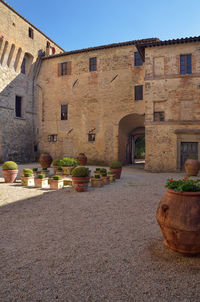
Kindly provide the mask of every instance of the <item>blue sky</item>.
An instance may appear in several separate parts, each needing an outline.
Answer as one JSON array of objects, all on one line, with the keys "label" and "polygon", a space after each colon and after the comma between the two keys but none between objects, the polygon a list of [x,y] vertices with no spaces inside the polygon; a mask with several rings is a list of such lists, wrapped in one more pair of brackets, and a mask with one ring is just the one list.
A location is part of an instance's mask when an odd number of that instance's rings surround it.
[{"label": "blue sky", "polygon": [[26,0],[7,0],[7,3],[45,33],[67,51],[106,44],[146,38],[157,37],[163,40],[191,36],[200,36],[200,0],[140,0],[92,0],[59,0],[55,1],[39,0],[30,1]]}]

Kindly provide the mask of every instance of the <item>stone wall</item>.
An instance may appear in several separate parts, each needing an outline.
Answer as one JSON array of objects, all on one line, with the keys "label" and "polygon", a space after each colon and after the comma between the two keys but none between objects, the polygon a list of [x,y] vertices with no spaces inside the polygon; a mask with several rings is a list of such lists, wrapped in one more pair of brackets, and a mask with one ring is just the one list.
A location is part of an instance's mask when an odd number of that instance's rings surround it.
[{"label": "stone wall", "polygon": [[[134,51],[138,51],[134,45],[114,47],[108,47],[104,49],[95,49],[92,51],[86,51],[42,60],[42,65],[38,81],[39,115],[39,138],[41,151],[50,151],[53,157],[72,156],[76,156],[81,152],[86,152],[90,163],[107,163],[112,160],[119,159],[120,149],[125,150],[128,137],[127,132],[125,139],[122,134],[120,139],[119,135],[119,124],[121,119],[130,114],[132,115],[132,125],[130,131],[135,128],[144,126],[144,121],[142,121],[142,125],[138,124],[135,116],[144,114],[144,100],[138,101],[134,101],[134,85],[143,85],[144,81],[144,66],[134,66]],[[71,62],[71,75],[58,76],[58,64],[63,62]],[[97,71],[89,72],[89,57],[97,57]],[[61,120],[61,104],[68,104],[68,120]],[[52,134],[57,134],[57,142],[48,142],[48,136]],[[88,136],[89,132],[95,134],[95,141],[88,141]],[[120,158],[125,163],[126,161],[126,155],[124,151]]]},{"label": "stone wall", "polygon": [[[35,80],[40,67],[40,60],[37,56],[52,52],[53,46],[57,54],[63,51],[63,50],[26,20],[11,8],[5,2],[0,2],[0,86],[0,161],[4,161],[10,159],[20,162],[27,162],[35,159],[37,152],[34,152],[34,145],[37,146],[37,102],[35,98]],[[22,97],[22,117],[16,117],[15,106],[15,101],[16,95]],[[21,66],[25,55],[26,57],[25,74],[21,73]],[[33,40],[29,35],[29,28],[31,28],[33,35]],[[47,41],[49,46],[47,49]]]},{"label": "stone wall", "polygon": [[[150,47],[146,48],[145,61],[146,74],[145,77],[145,99],[146,107],[145,111],[146,115],[145,121],[146,137],[146,170],[157,171],[179,171],[181,167],[180,164],[180,142],[196,142],[200,144],[200,89],[200,42],[165,46]],[[180,74],[180,55],[191,54],[192,60],[192,74]],[[154,121],[154,112],[164,112],[165,121]],[[200,151],[198,155],[200,159]]]}]

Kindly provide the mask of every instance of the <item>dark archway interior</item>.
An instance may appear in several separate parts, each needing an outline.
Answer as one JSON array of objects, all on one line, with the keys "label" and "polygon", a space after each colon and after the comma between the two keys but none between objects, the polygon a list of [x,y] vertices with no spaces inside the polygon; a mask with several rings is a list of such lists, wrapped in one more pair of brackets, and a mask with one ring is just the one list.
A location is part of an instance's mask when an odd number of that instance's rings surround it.
[{"label": "dark archway interior", "polygon": [[134,114],[129,114],[121,119],[119,123],[118,151],[118,157],[120,161],[124,164],[130,164],[134,163],[135,157],[135,143],[140,136],[144,136],[145,134],[145,130],[144,125],[145,117],[144,115]]}]

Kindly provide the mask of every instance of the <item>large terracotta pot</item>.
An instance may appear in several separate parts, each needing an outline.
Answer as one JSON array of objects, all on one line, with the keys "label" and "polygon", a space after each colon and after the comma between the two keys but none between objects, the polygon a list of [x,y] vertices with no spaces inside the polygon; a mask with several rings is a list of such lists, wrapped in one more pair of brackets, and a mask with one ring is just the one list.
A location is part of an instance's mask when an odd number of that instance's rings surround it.
[{"label": "large terracotta pot", "polygon": [[168,188],[166,192],[161,200],[158,206],[156,217],[161,229],[162,233],[164,237],[164,244],[171,249],[178,252],[186,254],[195,254],[200,253],[200,192],[176,192]]},{"label": "large terracotta pot", "polygon": [[72,183],[74,187],[77,192],[85,192],[87,190],[90,177],[76,177],[72,176]]},{"label": "large terracotta pot", "polygon": [[196,159],[192,159],[188,158],[185,162],[185,163],[184,167],[186,172],[188,176],[197,176],[197,175],[199,171],[199,166],[200,164],[198,160]]},{"label": "large terracotta pot", "polygon": [[84,153],[80,153],[78,157],[77,158],[79,165],[86,165],[87,163],[87,157]]},{"label": "large terracotta pot", "polygon": [[4,179],[6,183],[14,183],[17,177],[18,171],[19,170],[2,170],[2,172]]},{"label": "large terracotta pot", "polygon": [[39,161],[42,168],[49,168],[51,165],[53,159],[52,158],[50,154],[46,153],[42,153],[40,156]]},{"label": "large terracotta pot", "polygon": [[116,169],[110,168],[110,172],[111,171],[115,174],[115,178],[117,179],[120,179],[121,175],[122,168]]}]

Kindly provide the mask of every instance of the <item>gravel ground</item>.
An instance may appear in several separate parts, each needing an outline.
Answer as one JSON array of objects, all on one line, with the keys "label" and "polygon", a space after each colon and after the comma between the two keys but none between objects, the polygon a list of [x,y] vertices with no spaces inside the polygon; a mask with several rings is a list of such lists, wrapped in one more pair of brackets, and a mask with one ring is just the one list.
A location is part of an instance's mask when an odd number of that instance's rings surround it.
[{"label": "gravel ground", "polygon": [[200,301],[200,256],[186,257],[167,249],[163,244],[163,240],[155,218],[157,205],[165,191],[164,185],[168,177],[182,177],[183,173],[148,173],[140,169],[132,167],[124,167],[121,180],[101,188],[89,188],[89,192],[79,193],[65,189],[58,191],[52,191],[24,188],[17,184],[4,184],[1,177],[0,190],[0,239],[0,302],[16,302],[87,301],[109,301],[113,302],[124,301],[132,302],[143,301],[179,301],[183,302],[190,301]]}]

